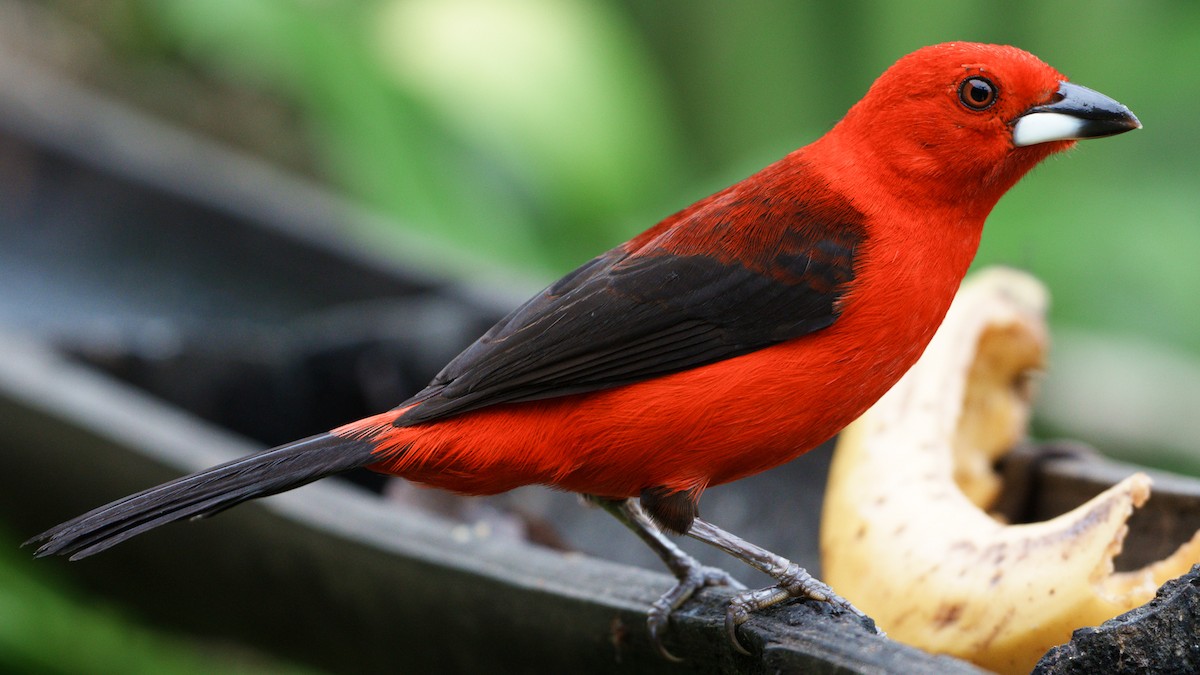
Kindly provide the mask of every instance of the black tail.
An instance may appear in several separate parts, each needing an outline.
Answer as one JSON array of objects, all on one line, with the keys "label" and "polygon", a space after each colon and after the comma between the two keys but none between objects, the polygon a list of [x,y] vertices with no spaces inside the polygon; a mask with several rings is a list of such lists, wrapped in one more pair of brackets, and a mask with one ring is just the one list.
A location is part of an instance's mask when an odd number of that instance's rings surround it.
[{"label": "black tail", "polygon": [[341,438],[330,434],[320,434],[201,471],[115,501],[55,527],[27,541],[25,545],[40,544],[35,556],[69,555],[71,560],[84,558],[163,524],[187,518],[211,515],[248,500],[283,492],[333,474],[369,464],[378,459],[372,455],[372,445],[365,441]]}]

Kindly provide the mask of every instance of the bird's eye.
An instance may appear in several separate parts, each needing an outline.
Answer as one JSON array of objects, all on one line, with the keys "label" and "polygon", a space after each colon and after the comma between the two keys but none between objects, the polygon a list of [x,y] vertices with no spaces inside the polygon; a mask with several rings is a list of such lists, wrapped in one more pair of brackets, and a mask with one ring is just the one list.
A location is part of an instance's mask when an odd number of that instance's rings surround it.
[{"label": "bird's eye", "polygon": [[982,77],[970,77],[963,81],[959,88],[959,97],[961,102],[971,110],[980,111],[988,108],[995,103],[998,97],[998,88],[989,80]]}]

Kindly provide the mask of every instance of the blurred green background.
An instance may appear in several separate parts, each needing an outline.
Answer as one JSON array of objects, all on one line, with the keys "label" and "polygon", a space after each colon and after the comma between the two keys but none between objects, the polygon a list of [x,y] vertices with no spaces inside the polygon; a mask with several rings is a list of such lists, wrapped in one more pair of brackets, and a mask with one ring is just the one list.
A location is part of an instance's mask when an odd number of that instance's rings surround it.
[{"label": "blurred green background", "polygon": [[[825,132],[894,59],[922,45],[954,39],[1010,43],[1032,51],[1077,81],[1125,102],[1144,122],[1145,130],[1081,146],[1039,168],[1002,201],[989,221],[976,265],[1005,263],[1030,270],[1050,285],[1057,346],[1039,421],[1043,433],[1073,435],[1142,461],[1200,474],[1200,302],[1200,192],[1198,180],[1200,85],[1200,2],[982,2],[594,0],[148,0],[3,2],[2,48],[35,54],[81,82],[324,183],[383,215],[389,225],[355,235],[402,258],[408,236],[454,248],[457,272],[499,264],[543,282]],[[204,669],[189,646],[118,650],[112,662],[43,661],[35,635],[62,635],[45,613],[11,608],[46,605],[40,581],[26,581],[24,563],[13,558],[0,589],[0,665],[61,672]],[[111,613],[89,611],[68,625],[109,637]],[[12,17],[53,33],[16,35]],[[14,632],[15,616],[44,630]]]}]

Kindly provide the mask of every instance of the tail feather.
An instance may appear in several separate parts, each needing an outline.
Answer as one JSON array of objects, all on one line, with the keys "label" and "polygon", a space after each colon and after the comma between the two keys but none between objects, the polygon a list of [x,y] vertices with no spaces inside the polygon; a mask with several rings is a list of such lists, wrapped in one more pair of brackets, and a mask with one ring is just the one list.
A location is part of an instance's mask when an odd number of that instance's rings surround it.
[{"label": "tail feather", "polygon": [[95,554],[139,534],[164,524],[182,519],[209,516],[248,500],[289,490],[330,475],[376,462],[372,445],[366,441],[345,438],[325,433],[225,463],[140,492],[100,507],[37,535],[23,545],[39,544],[34,556],[66,555],[75,560]]}]

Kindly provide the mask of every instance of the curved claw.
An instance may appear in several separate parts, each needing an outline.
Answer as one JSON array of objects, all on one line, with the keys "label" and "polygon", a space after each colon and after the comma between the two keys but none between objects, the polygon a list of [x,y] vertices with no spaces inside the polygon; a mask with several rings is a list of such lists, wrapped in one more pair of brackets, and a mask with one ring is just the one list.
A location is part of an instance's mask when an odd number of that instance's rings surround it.
[{"label": "curved claw", "polygon": [[[736,589],[742,589],[746,587],[722,569],[703,566],[692,561],[675,585],[651,605],[647,620],[650,638],[656,649],[664,658],[674,662],[680,662],[684,660],[672,654],[663,646],[662,637],[666,631],[671,613],[685,602],[699,589],[710,586],[729,586]],[[747,653],[735,640],[735,644],[739,651]]]},{"label": "curved claw", "polygon": [[778,603],[790,597],[788,591],[777,585],[754,590],[748,590],[737,594],[730,600],[726,613],[726,629],[733,647],[741,653],[747,655],[752,654],[740,642],[736,636],[736,627],[746,622],[754,612]]},{"label": "curved claw", "polygon": [[751,652],[744,647],[740,642],[736,633],[737,627],[749,619],[749,610],[745,603],[742,595],[737,595],[730,602],[726,612],[725,625],[729,641],[735,650],[743,655],[750,656]]},{"label": "curved claw", "polygon": [[806,571],[793,563],[780,579],[780,587],[792,597],[805,597],[823,601],[842,611],[847,612],[863,620],[870,621],[876,633],[881,636],[885,634],[871,618],[847,600],[833,591],[828,585],[813,577]]},{"label": "curved claw", "polygon": [[669,661],[680,663],[683,659],[672,654],[663,643],[663,635],[669,622],[669,616],[672,609],[668,600],[668,596],[679,588],[681,584],[677,584],[673,589],[652,604],[647,619],[648,631],[651,642],[661,656]]}]

